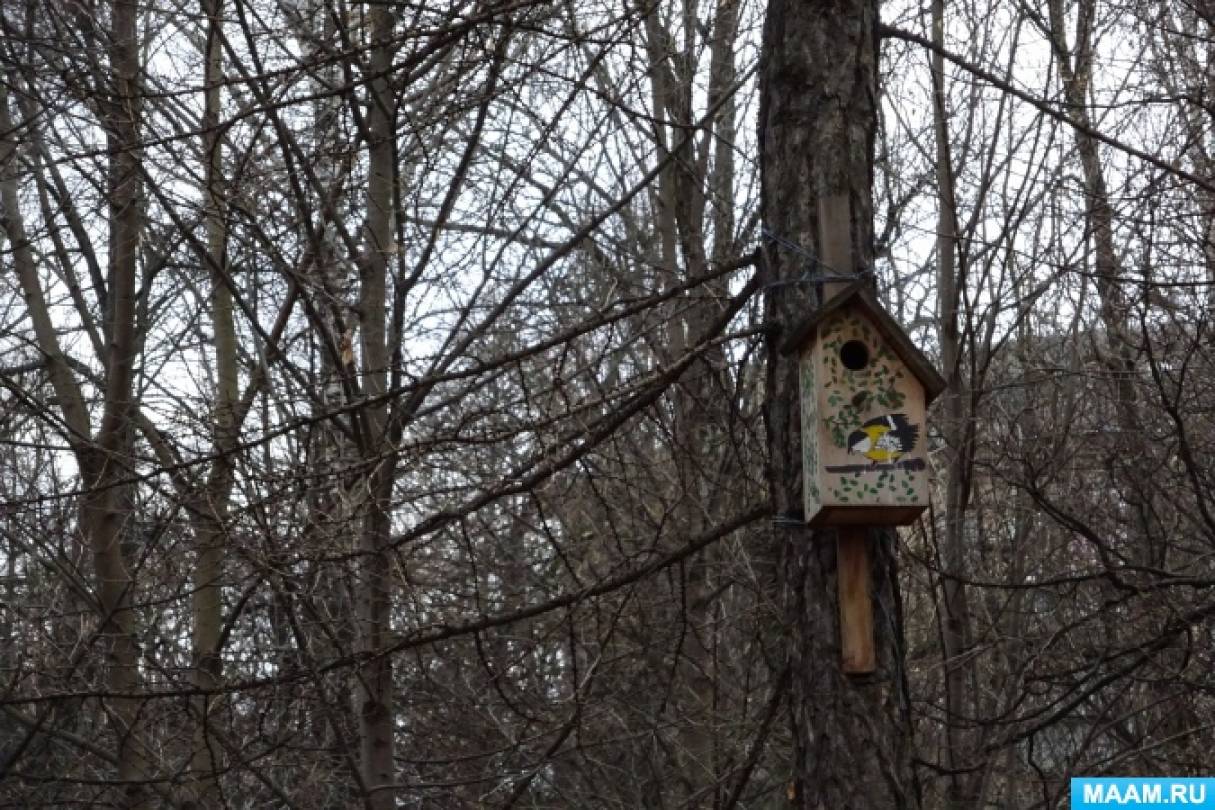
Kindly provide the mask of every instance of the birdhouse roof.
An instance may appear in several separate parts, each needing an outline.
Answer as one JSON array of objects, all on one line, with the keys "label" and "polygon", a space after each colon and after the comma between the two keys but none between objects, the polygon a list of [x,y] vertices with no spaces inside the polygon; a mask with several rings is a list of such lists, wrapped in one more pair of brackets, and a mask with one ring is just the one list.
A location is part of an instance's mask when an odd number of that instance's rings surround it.
[{"label": "birdhouse roof", "polygon": [[930,361],[912,342],[901,326],[872,295],[865,280],[854,282],[795,325],[780,347],[781,353],[787,355],[800,350],[812,343],[817,334],[817,327],[831,315],[848,307],[855,307],[863,312],[900,359],[915,376],[924,388],[926,396],[926,404],[936,398],[946,387],[946,382]]}]

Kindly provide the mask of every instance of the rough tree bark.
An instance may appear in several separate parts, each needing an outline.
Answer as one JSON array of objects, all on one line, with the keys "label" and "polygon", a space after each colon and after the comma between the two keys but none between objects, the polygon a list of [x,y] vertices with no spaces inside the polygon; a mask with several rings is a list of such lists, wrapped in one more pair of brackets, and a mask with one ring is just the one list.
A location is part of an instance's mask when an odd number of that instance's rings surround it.
[{"label": "rough tree bark", "polygon": [[797,357],[783,357],[776,349],[782,332],[815,304],[814,288],[798,279],[817,270],[804,254],[780,245],[796,244],[817,256],[819,199],[846,198],[850,212],[853,267],[833,268],[846,273],[868,267],[872,259],[872,160],[877,108],[877,0],[770,0],[764,32],[760,122],[763,221],[768,239],[765,244],[766,283],[765,316],[769,339],[766,412],[770,488],[777,520],[774,554],[779,556],[779,587],[785,611],[789,661],[793,678],[790,697],[795,759],[789,793],[793,808],[906,808],[914,805],[909,754],[893,534],[871,530],[868,540],[874,587],[877,672],[858,680],[842,674],[837,626],[836,555],[833,531],[812,531],[803,524]]}]

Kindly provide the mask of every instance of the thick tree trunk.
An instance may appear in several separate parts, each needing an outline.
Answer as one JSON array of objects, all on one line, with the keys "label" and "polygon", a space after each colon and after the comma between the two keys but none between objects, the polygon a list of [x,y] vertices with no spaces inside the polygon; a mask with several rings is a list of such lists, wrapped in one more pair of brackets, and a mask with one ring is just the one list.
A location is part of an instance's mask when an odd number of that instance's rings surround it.
[{"label": "thick tree trunk", "polygon": [[[791,717],[796,748],[790,791],[792,807],[881,810],[914,806],[905,701],[893,534],[871,530],[867,539],[874,586],[877,672],[861,680],[842,674],[838,631],[835,533],[809,530],[802,522],[801,448],[797,357],[784,357],[774,348],[785,330],[815,304],[813,287],[796,281],[807,271],[817,272],[804,255],[768,240],[765,251],[767,278],[765,317],[769,330],[766,419],[773,507],[778,517],[776,542],[791,670]],[[818,200],[846,198],[850,214],[852,267],[832,268],[843,273],[867,268],[872,258],[872,152],[876,126],[877,0],[770,0],[764,38],[760,123],[763,220],[768,235],[818,254]]]}]

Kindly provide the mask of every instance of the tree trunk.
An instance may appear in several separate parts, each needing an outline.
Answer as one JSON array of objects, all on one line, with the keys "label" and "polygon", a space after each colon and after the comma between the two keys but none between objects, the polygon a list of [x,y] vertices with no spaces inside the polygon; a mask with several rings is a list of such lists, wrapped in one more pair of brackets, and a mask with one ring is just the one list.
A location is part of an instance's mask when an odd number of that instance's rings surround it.
[{"label": "tree trunk", "polygon": [[[712,226],[713,262],[732,259],[733,201],[729,193],[734,181],[735,105],[731,96],[735,77],[734,51],[737,35],[737,7],[733,0],[718,0],[713,9],[712,27],[703,32],[710,50],[708,107],[714,111],[702,141],[655,126],[660,161],[665,159],[671,146],[683,140],[679,158],[667,164],[658,177],[657,231],[662,252],[661,266],[681,281],[706,276],[711,265],[706,226]],[[673,621],[682,623],[677,711],[679,715],[678,774],[689,803],[699,806],[721,806],[723,745],[718,731],[731,700],[718,668],[720,628],[714,571],[721,567],[715,548],[708,548],[684,566],[684,603],[674,609]],[[724,348],[714,345],[692,364],[675,387],[674,440],[679,522],[688,533],[701,534],[734,505],[721,499],[723,442],[715,438],[728,420],[729,384]],[[694,126],[694,89],[689,76],[675,65],[695,63],[697,40],[691,35],[695,6],[683,5],[685,39],[681,55],[668,52],[668,44],[678,40],[663,26],[657,8],[646,16],[646,45],[652,61],[651,94],[657,119],[674,121],[677,128]],[[678,362],[696,335],[705,334],[729,295],[725,280],[715,278],[673,302],[666,363]]]},{"label": "tree trunk", "polygon": [[775,543],[791,670],[791,712],[795,756],[789,793],[792,807],[880,810],[913,806],[899,616],[893,533],[870,530],[867,540],[874,591],[877,670],[873,676],[855,679],[842,673],[838,630],[835,532],[810,530],[803,522],[798,360],[775,351],[782,334],[815,303],[813,286],[798,281],[806,271],[817,272],[803,254],[780,245],[795,244],[817,255],[819,200],[831,198],[847,200],[853,266],[832,268],[842,274],[868,268],[872,260],[872,154],[876,127],[877,15],[876,0],[838,0],[812,3],[770,0],[764,34],[760,124],[763,220],[769,240],[765,244],[766,281],[765,318],[769,330],[766,417],[770,487],[777,523]]},{"label": "tree trunk", "polygon": [[962,365],[962,289],[965,282],[965,266],[960,264],[958,254],[958,214],[949,137],[943,49],[945,0],[932,0],[932,38],[938,49],[932,54],[933,109],[938,215],[936,252],[939,297],[938,334],[947,386],[943,398],[943,430],[947,445],[944,523],[940,536],[942,631],[946,714],[944,723],[946,764],[952,772],[946,791],[948,807],[958,810],[975,807],[978,780],[967,769],[969,757],[975,755],[974,736],[966,727],[974,713],[972,666],[965,655],[970,643],[971,625],[967,590],[961,577],[965,571],[965,513],[969,498],[974,420],[967,419],[968,388]]},{"label": "tree trunk", "polygon": [[[205,169],[206,233],[207,237],[205,263],[209,269],[211,289],[211,317],[215,340],[216,391],[213,418],[213,440],[217,453],[204,497],[198,500],[195,519],[197,558],[193,575],[193,683],[199,690],[213,690],[221,683],[222,667],[219,649],[222,621],[221,578],[233,452],[236,444],[238,391],[237,352],[232,295],[227,285],[225,208],[222,181],[221,87],[222,83],[222,22],[223,0],[204,0],[201,7],[207,21],[204,57],[204,105],[201,138]],[[200,807],[217,807],[220,803],[216,774],[220,768],[217,747],[209,734],[211,698],[205,695],[194,699],[194,747],[191,761],[192,781],[186,799]]]},{"label": "tree trunk", "polygon": [[393,582],[392,555],[389,547],[391,524],[390,512],[396,457],[386,436],[386,406],[377,398],[386,391],[389,356],[386,333],[387,281],[388,259],[394,254],[393,191],[395,153],[393,128],[395,104],[391,83],[393,12],[384,4],[371,7],[371,79],[367,117],[369,175],[366,201],[367,207],[361,272],[360,313],[365,392],[374,401],[365,408],[362,423],[366,434],[362,444],[374,471],[368,484],[369,497],[363,521],[361,553],[361,646],[369,661],[359,669],[359,725],[361,744],[360,771],[365,788],[372,792],[366,806],[375,810],[387,810],[395,806],[394,719],[392,660],[384,651],[391,643],[391,613]]},{"label": "tree trunk", "polygon": [[[138,6],[126,0],[114,0],[111,9],[109,92],[102,103],[110,157],[107,193],[109,244],[105,379],[101,422],[92,447],[81,456],[81,473],[86,486],[80,517],[92,551],[101,625],[100,642],[106,654],[106,690],[129,697],[141,689],[136,619],[132,604],[133,585],[122,542],[130,530],[127,476],[131,473],[127,460],[131,457],[134,366],[139,344],[136,328],[138,260],[143,218],[143,196],[140,145],[141,69],[139,61]],[[150,799],[146,789],[147,763],[138,728],[140,701],[133,697],[113,698],[110,716],[116,737],[115,760],[118,780],[125,783],[126,806],[141,807]]]}]

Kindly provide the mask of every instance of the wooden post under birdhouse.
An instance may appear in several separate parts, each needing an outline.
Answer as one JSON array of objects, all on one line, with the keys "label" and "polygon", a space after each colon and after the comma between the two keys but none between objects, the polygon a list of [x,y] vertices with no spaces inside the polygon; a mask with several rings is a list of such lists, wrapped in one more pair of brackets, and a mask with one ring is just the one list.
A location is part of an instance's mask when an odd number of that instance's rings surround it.
[{"label": "wooden post under birdhouse", "polygon": [[867,527],[848,526],[837,529],[837,584],[839,607],[839,631],[842,669],[845,673],[862,674],[873,672],[876,668],[871,582],[871,572],[867,550]]},{"label": "wooden post under birdhouse", "polygon": [[[837,590],[839,609],[839,635],[841,646],[841,665],[844,672],[850,674],[868,674],[877,669],[873,619],[871,577],[867,550],[868,532],[865,526],[849,526],[836,529],[837,563]],[[850,201],[846,193],[819,197],[818,220],[820,235],[820,259],[827,274],[848,276],[853,274],[851,218]],[[849,284],[849,279],[823,283],[821,304],[831,298]]]}]

